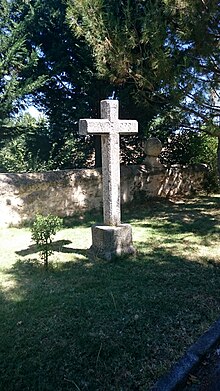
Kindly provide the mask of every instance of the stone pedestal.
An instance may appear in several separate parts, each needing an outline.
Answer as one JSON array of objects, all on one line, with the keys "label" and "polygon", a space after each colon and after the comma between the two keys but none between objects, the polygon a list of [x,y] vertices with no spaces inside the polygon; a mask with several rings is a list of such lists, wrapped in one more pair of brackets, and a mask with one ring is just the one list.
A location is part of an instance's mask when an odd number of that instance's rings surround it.
[{"label": "stone pedestal", "polygon": [[92,257],[96,257],[103,258],[107,260],[111,260],[116,257],[125,254],[134,254],[135,250],[132,243],[132,227],[128,224],[121,224],[117,226],[96,225],[92,227],[92,245],[89,252]]}]

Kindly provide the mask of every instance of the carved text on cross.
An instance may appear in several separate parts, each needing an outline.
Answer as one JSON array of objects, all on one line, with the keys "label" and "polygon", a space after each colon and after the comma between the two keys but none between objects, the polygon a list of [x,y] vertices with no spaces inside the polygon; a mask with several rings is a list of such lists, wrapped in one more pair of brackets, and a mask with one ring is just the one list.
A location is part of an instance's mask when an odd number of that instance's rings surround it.
[{"label": "carved text on cross", "polygon": [[103,203],[104,225],[113,225],[117,226],[121,223],[120,202],[120,143],[119,134],[130,135],[138,132],[138,123],[134,120],[119,120],[118,115],[118,100],[103,100],[101,103],[101,119],[81,119],[79,122],[79,133],[82,135],[94,134],[95,135],[101,135],[102,155],[102,165],[103,187]]}]

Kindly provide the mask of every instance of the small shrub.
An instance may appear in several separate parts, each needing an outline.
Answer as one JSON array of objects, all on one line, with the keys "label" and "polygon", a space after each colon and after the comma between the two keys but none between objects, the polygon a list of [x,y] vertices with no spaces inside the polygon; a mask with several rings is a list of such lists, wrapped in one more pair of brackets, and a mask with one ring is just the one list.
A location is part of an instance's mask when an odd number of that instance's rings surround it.
[{"label": "small shrub", "polygon": [[63,222],[62,219],[57,216],[50,215],[44,216],[39,214],[35,216],[35,220],[31,229],[32,234],[32,238],[36,243],[41,253],[41,258],[43,259],[45,267],[47,268],[48,266],[48,258],[52,253],[52,240],[57,231],[59,231],[62,227]]}]

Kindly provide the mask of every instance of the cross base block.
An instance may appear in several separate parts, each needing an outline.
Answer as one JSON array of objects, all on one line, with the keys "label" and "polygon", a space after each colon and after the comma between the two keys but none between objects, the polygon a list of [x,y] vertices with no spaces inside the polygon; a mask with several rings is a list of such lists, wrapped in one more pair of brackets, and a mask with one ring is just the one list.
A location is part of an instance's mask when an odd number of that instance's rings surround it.
[{"label": "cross base block", "polygon": [[92,227],[92,245],[89,250],[90,254],[93,258],[96,257],[103,258],[110,261],[116,257],[125,254],[134,254],[135,250],[132,243],[132,227],[128,224],[121,224],[118,226],[114,226],[96,225]]}]

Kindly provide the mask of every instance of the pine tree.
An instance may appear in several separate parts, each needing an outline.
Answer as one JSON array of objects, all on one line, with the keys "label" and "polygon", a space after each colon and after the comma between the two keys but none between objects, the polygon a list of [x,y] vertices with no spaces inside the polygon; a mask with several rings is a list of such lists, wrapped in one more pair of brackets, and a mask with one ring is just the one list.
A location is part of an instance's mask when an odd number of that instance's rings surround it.
[{"label": "pine tree", "polygon": [[[92,49],[98,73],[101,77],[108,78],[119,90],[127,87],[141,111],[150,111],[151,119],[157,120],[159,115],[162,124],[175,123],[174,129],[190,129],[209,133],[220,138],[220,133],[218,120],[220,115],[219,104],[219,52],[219,30],[220,8],[219,0],[125,0],[121,1],[93,0],[68,0],[68,21],[75,34],[85,39]],[[216,98],[213,105],[213,94]]]},{"label": "pine tree", "polygon": [[39,87],[45,80],[44,74],[38,77],[33,73],[38,61],[38,56],[36,50],[27,47],[24,23],[14,18],[14,13],[13,9],[14,5],[13,1],[2,0],[0,8],[0,32],[1,36],[0,43],[0,143],[6,139],[13,136],[17,131],[11,121],[11,117],[19,111],[23,106],[24,99]]},{"label": "pine tree", "polygon": [[[99,116],[99,100],[105,98],[112,93],[112,87],[108,82],[97,79],[90,48],[86,43],[73,35],[66,21],[66,4],[61,0],[33,0],[26,4],[23,13],[20,17],[24,22],[28,42],[33,47],[38,48],[39,56],[39,60],[35,72],[36,75],[47,75],[47,81],[39,87],[33,97],[32,97],[34,104],[42,106],[47,116],[49,123],[49,135],[51,143],[51,160],[54,164],[49,168],[68,168],[85,166],[89,157],[94,149],[94,138],[84,139],[78,135],[78,122],[79,118],[91,116],[95,117]],[[22,0],[16,2],[22,4]]]}]

